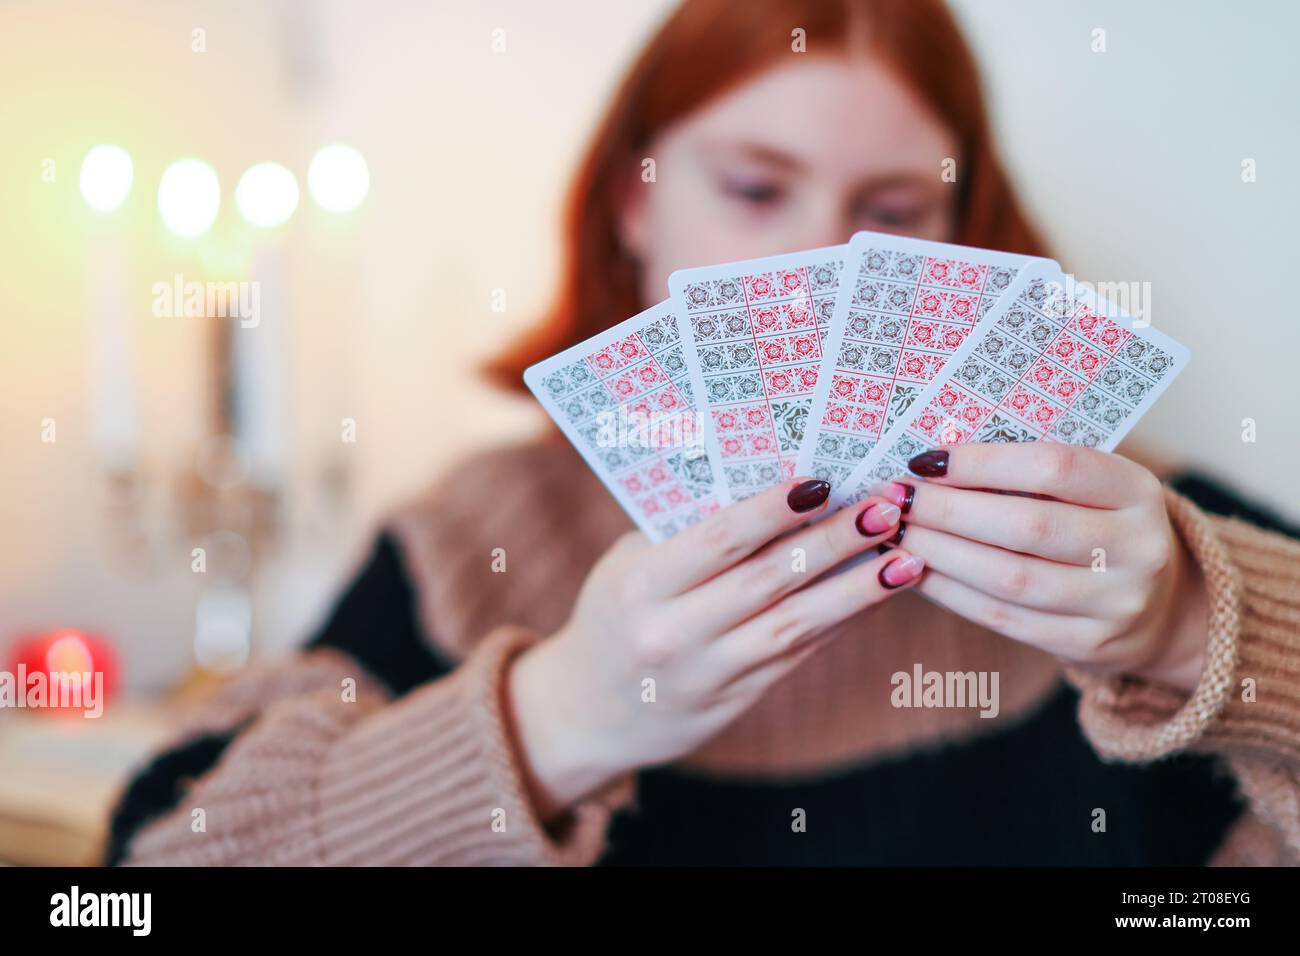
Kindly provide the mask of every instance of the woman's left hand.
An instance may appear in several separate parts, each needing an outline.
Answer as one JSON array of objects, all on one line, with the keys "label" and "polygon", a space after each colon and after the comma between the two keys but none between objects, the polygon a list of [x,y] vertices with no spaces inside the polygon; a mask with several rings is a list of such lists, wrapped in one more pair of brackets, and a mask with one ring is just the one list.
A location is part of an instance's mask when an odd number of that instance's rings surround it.
[{"label": "woman's left hand", "polygon": [[902,507],[906,549],[924,559],[927,569],[918,589],[934,601],[965,618],[1018,641],[1038,647],[1083,670],[1102,675],[1126,674],[1157,681],[1191,692],[1199,681],[1207,640],[1208,600],[1199,569],[1170,525],[1160,482],[1150,471],[1118,455],[1053,443],[978,444],[942,447],[912,458],[910,469],[927,480],[912,483],[906,478],[878,485],[871,491]]}]

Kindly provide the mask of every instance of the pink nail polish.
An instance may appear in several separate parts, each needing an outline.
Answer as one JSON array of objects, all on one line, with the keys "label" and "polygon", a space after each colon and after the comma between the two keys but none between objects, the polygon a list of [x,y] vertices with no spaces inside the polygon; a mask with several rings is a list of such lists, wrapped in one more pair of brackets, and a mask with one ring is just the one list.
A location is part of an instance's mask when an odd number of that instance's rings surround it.
[{"label": "pink nail polish", "polygon": [[924,561],[913,554],[891,561],[879,572],[878,579],[884,588],[893,589],[903,586],[919,576],[924,567]]},{"label": "pink nail polish", "polygon": [[868,537],[880,534],[892,528],[901,516],[901,511],[896,505],[876,503],[860,512],[856,520],[855,525],[860,534]]}]

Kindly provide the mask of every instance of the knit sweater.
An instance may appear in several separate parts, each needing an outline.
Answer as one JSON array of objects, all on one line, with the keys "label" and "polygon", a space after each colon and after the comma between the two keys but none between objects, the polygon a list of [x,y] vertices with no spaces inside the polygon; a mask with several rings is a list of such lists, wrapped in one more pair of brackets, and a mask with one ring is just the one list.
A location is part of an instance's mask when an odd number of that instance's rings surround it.
[{"label": "knit sweater", "polygon": [[[1300,861],[1300,542],[1208,508],[1270,522],[1220,490],[1190,478],[1165,490],[1171,520],[1203,572],[1211,609],[1202,679],[1191,695],[1139,679],[1091,677],[906,593],[840,625],[832,638],[723,732],[674,765],[625,774],[547,826],[530,806],[522,759],[502,694],[511,660],[563,624],[588,569],[630,522],[570,447],[556,440],[480,455],[390,518],[370,558],[315,639],[299,653],[251,667],[189,716],[171,744],[131,781],[114,815],[109,860],[134,864],[791,864],[1294,864]],[[992,719],[969,707],[897,707],[890,675],[924,671],[998,673],[1001,705]]]}]

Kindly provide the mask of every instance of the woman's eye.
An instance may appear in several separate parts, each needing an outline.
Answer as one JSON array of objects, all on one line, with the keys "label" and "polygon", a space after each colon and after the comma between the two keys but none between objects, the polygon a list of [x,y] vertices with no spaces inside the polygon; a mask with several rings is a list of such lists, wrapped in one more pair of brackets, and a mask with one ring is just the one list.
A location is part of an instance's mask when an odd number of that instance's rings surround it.
[{"label": "woman's eye", "polygon": [[931,212],[930,203],[894,202],[885,203],[863,203],[858,209],[858,220],[889,229],[900,229],[921,224]]},{"label": "woman's eye", "polygon": [[723,179],[723,190],[727,195],[747,203],[755,205],[769,205],[781,200],[783,193],[781,187],[774,183],[763,181]]},{"label": "woman's eye", "polygon": [[923,220],[926,214],[925,210],[920,207],[867,207],[861,214],[863,220],[876,224],[892,227],[904,227],[917,224]]}]

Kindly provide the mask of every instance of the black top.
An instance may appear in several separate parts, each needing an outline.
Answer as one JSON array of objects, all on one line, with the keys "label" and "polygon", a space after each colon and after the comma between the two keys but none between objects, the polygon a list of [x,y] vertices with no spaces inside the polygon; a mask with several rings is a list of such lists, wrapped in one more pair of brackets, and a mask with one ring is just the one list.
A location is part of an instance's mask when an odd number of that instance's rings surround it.
[{"label": "black top", "polygon": [[[963,742],[923,748],[843,772],[788,783],[720,781],[669,767],[639,773],[637,811],[616,814],[601,865],[1196,865],[1206,863],[1244,807],[1231,776],[1210,756],[1182,754],[1144,765],[1103,763],[1084,737],[1076,719],[1078,693],[1063,681],[1034,711],[1007,729]],[[346,652],[398,697],[449,672],[455,663],[440,656],[421,632],[413,590],[394,539],[382,535],[368,561],[308,647],[333,647]],[[178,805],[185,781],[209,771],[243,727],[193,740],[159,755],[129,785],[112,817],[107,863],[121,863],[130,839],[145,823]],[[1204,509],[1300,538],[1300,530],[1234,497],[1223,485],[1188,473],[1169,483]],[[1105,832],[1093,832],[1095,810],[1105,810]],[[803,810],[803,833],[791,826],[796,810]]]}]

